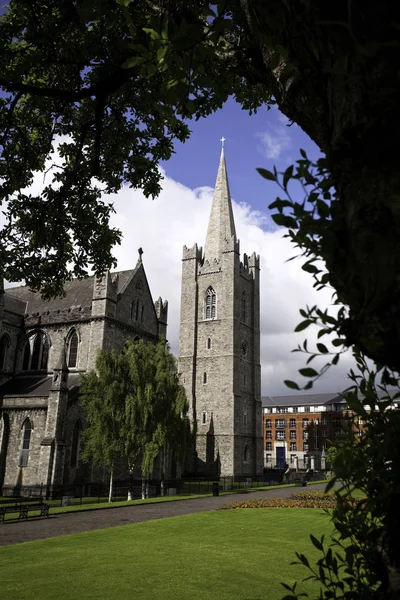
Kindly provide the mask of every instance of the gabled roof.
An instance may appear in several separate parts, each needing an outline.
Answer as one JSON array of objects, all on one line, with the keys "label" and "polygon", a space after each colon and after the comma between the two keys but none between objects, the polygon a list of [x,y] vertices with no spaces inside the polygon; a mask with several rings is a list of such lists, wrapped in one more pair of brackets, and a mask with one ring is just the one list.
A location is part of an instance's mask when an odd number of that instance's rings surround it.
[{"label": "gabled roof", "polygon": [[[52,382],[52,375],[45,374],[29,375],[17,375],[0,386],[0,398],[11,397],[48,397]],[[68,377],[68,388],[71,390],[79,385],[79,381],[80,377],[79,373],[70,373]]]},{"label": "gabled roof", "polygon": [[[19,306],[22,307],[21,302],[25,302],[25,314],[40,313],[57,310],[63,310],[74,307],[90,307],[92,303],[94,280],[94,276],[90,276],[82,279],[73,279],[64,285],[65,296],[56,298],[46,301],[41,298],[40,294],[32,291],[26,286],[21,286],[13,288],[9,288],[5,290],[5,302],[11,306],[19,301]],[[117,293],[119,294],[123,292],[137,269],[137,267],[134,269],[110,273],[112,278],[118,277]]]}]

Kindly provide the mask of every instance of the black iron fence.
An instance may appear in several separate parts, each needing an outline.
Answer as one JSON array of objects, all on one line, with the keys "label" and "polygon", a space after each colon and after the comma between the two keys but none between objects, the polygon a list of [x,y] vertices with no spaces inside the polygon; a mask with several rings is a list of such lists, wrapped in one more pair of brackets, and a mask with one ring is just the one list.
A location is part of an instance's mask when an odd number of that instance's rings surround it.
[{"label": "black iron fence", "polygon": [[[213,481],[219,481],[219,492],[238,492],[255,488],[278,485],[283,482],[290,483],[293,478],[293,472],[285,477],[282,470],[270,470],[258,476],[248,477],[244,476],[228,477],[221,477],[217,479],[178,479],[161,481],[157,480],[133,480],[115,481],[112,487],[112,502],[124,501],[128,499],[128,494],[131,499],[139,499],[143,497],[154,498],[165,496],[188,496],[213,494]],[[102,503],[108,501],[109,495],[109,482],[86,482],[72,485],[54,486],[39,485],[35,486],[3,486],[2,496],[10,499],[42,497],[46,498],[52,506],[61,506]],[[313,472],[308,476],[309,481],[324,480],[327,474],[321,472]]]}]

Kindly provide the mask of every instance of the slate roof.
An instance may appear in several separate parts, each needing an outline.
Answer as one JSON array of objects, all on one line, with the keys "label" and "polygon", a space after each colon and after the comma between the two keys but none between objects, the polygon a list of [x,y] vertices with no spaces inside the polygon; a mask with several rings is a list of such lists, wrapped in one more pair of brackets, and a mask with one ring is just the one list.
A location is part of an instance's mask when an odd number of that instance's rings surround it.
[{"label": "slate roof", "polygon": [[[11,306],[14,302],[15,306],[19,305],[21,312],[22,302],[25,302],[25,314],[42,313],[47,311],[62,310],[74,307],[90,307],[92,302],[94,280],[94,276],[90,276],[82,279],[73,279],[65,284],[65,296],[52,299],[48,301],[43,300],[39,294],[30,290],[27,286],[21,286],[13,288],[9,288],[5,290],[5,300]],[[118,282],[117,293],[119,294],[123,292],[137,269],[110,273],[113,278],[118,275]]]},{"label": "slate roof", "polygon": [[[19,375],[7,381],[2,385],[0,387],[0,397],[48,397],[52,382],[52,375],[47,375],[40,374],[36,375]],[[78,386],[80,377],[79,373],[70,373],[68,377],[68,386],[70,390]]]},{"label": "slate roof", "polygon": [[326,404],[339,403],[344,401],[337,393],[324,393],[322,394],[303,394],[283,396],[264,396],[261,398],[263,407],[301,406],[318,406]]}]

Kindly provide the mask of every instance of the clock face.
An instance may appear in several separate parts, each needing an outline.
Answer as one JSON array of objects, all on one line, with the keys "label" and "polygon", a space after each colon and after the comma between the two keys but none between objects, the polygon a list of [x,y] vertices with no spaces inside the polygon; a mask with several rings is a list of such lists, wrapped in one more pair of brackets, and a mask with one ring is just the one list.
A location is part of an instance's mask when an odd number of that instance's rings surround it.
[{"label": "clock face", "polygon": [[248,345],[246,341],[243,341],[241,345],[241,351],[243,356],[246,356],[248,353]]}]

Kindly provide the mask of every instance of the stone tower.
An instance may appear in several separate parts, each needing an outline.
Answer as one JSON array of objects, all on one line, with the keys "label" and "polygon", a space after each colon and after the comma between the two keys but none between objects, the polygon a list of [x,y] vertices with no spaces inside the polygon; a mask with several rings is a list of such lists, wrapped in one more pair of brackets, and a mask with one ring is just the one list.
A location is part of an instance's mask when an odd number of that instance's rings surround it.
[{"label": "stone tower", "polygon": [[194,462],[189,468],[199,475],[254,475],[262,472],[263,462],[262,417],[260,391],[260,312],[259,289],[259,258],[254,252],[249,258],[245,253],[241,262],[233,214],[224,153],[222,149],[204,252],[195,244],[191,249],[183,248],[179,372],[188,397],[192,424],[196,434],[196,454]]}]

